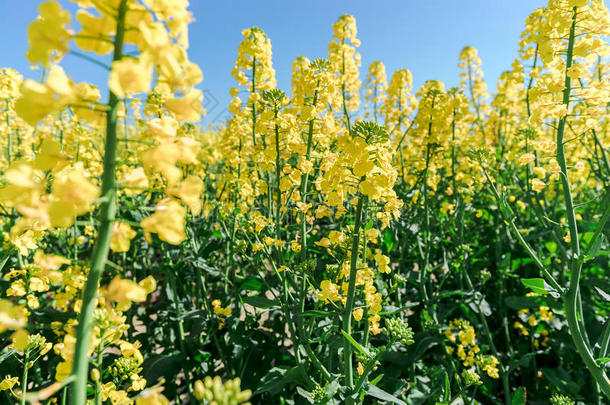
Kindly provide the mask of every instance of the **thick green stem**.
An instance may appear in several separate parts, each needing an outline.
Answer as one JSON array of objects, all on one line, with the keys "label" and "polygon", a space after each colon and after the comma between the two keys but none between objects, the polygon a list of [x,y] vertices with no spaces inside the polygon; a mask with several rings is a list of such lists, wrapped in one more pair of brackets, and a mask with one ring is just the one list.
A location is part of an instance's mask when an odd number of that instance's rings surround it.
[{"label": "thick green stem", "polygon": [[[569,330],[578,353],[606,396],[610,399],[610,381],[604,371],[596,363],[591,349],[586,343],[586,331],[581,329],[580,320],[583,315],[578,304],[578,299],[580,287],[580,278],[582,270],[582,261],[576,217],[567,168],[564,145],[564,133],[567,119],[567,115],[560,119],[557,131],[557,159],[561,172],[560,176],[563,194],[566,205],[566,212],[569,229],[571,253],[570,263],[570,282],[568,292],[565,298],[565,307]],[[575,30],[577,19],[577,7],[573,7],[572,18],[566,60],[566,69],[563,96],[563,104],[568,108],[570,99],[571,85],[571,79],[568,72],[572,64],[575,36]]]},{"label": "thick green stem", "polygon": [[[343,330],[349,335],[351,335],[351,326],[352,312],[355,296],[355,289],[357,270],[357,266],[360,241],[360,230],[363,220],[363,212],[366,200],[366,196],[359,196],[358,203],[356,210],[355,222],[352,241],[350,268],[348,291],[346,300],[346,304],[343,315]],[[350,342],[344,337],[344,372],[345,382],[348,387],[353,387],[352,347]]]},{"label": "thick green stem", "polygon": [[[117,134],[117,119],[119,103],[119,99],[114,93],[110,92],[107,115],[105,149],[103,164],[102,195],[102,201],[99,217],[100,224],[92,255],[89,271],[82,298],[82,307],[79,316],[72,372],[76,377],[71,387],[70,405],[81,405],[85,403],[87,398],[87,383],[89,360],[88,354],[93,314],[97,301],[97,291],[102,273],[106,262],[109,249],[109,244],[116,212],[116,181],[115,177]],[[117,28],[114,45],[113,61],[119,61],[122,56],[127,0],[121,0],[118,8],[117,23]]]}]

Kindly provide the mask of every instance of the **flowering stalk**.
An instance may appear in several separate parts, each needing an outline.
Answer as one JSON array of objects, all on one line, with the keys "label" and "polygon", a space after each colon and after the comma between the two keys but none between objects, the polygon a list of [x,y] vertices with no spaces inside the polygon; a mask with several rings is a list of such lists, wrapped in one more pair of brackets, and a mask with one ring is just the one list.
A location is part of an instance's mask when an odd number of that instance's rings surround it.
[{"label": "flowering stalk", "polygon": [[[109,108],[106,114],[106,134],[104,160],[103,159],[102,202],[99,216],[100,224],[98,236],[95,243],[89,271],[83,294],[81,311],[78,320],[77,338],[75,344],[72,374],[76,377],[71,387],[70,404],[75,405],[81,405],[86,402],[87,392],[87,381],[89,360],[88,353],[93,314],[97,301],[96,297],[100,279],[107,259],[111,234],[116,212],[116,181],[115,177],[117,134],[117,119],[119,104],[119,98],[111,90],[108,104]],[[127,10],[127,0],[121,0],[118,9],[116,34],[114,42],[113,62],[122,59],[123,42],[125,30],[125,18]]]},{"label": "flowering stalk", "polygon": [[[355,220],[352,242],[349,281],[346,303],[343,315],[343,329],[347,335],[351,335],[351,326],[352,310],[354,302],[356,277],[357,275],[357,265],[360,240],[360,229],[363,222],[363,212],[366,201],[366,196],[361,195],[358,200],[358,204],[356,209]],[[347,386],[351,388],[353,385],[352,345],[348,339],[344,337],[344,375]]]},{"label": "flowering stalk", "polygon": [[[585,364],[605,395],[610,399],[610,382],[603,369],[598,366],[593,356],[592,350],[586,342],[586,331],[582,328],[579,320],[583,317],[582,308],[579,304],[580,286],[583,259],[581,253],[577,223],[567,170],[564,145],[564,134],[567,118],[566,114],[560,119],[557,131],[557,161],[561,170],[560,176],[562,189],[566,205],[566,211],[569,228],[570,242],[572,253],[569,263],[571,273],[569,286],[565,300],[566,315],[571,336],[578,352]],[[571,80],[568,71],[572,65],[577,17],[577,7],[573,7],[572,18],[566,60],[566,69],[563,94],[563,104],[567,108],[570,102]]]}]

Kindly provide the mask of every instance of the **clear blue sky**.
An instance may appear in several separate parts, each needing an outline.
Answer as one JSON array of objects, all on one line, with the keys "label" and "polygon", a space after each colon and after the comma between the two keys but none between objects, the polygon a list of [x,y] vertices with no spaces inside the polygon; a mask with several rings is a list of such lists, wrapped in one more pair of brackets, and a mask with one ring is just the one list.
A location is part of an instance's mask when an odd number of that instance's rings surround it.
[{"label": "clear blue sky", "polygon": [[[230,73],[236,56],[242,29],[254,26],[262,28],[272,40],[274,66],[277,72],[278,86],[286,91],[290,90],[290,75],[292,62],[297,55],[304,55],[311,59],[327,56],[327,45],[332,37],[332,24],[341,14],[353,14],[357,20],[358,34],[362,44],[359,50],[362,56],[361,78],[365,78],[368,65],[377,59],[385,63],[389,78],[393,70],[406,67],[412,71],[416,89],[428,79],[440,79],[448,86],[455,86],[459,82],[457,64],[459,51],[467,44],[476,47],[483,62],[483,69],[491,91],[495,90],[495,81],[501,72],[508,69],[518,50],[517,42],[526,17],[536,8],[546,4],[545,0],[380,0],[374,1],[354,0],[312,0],[306,1],[266,0],[248,1],[226,0],[190,0],[195,21],[190,27],[190,58],[203,69],[204,80],[200,87],[205,91],[208,115],[203,122],[216,122],[228,114],[226,107],[230,99],[229,88],[235,85]],[[0,66],[15,68],[27,77],[39,78],[39,73],[30,70],[25,54],[27,47],[27,26],[37,15],[38,0],[0,0],[0,36],[3,40],[0,55]],[[104,88],[106,73],[102,68],[68,55],[62,63],[66,71],[77,81],[90,81]],[[59,1],[73,11],[73,5],[66,0]]]}]

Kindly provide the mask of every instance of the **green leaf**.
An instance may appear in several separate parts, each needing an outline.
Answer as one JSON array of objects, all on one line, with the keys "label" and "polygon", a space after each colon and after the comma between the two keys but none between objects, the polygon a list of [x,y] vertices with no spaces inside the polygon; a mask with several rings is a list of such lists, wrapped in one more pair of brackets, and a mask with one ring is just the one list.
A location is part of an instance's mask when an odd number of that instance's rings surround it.
[{"label": "green leaf", "polygon": [[263,283],[260,279],[256,278],[249,278],[244,281],[240,286],[240,290],[244,290],[261,291],[264,284]]},{"label": "green leaf", "polygon": [[524,286],[539,294],[549,294],[555,298],[557,298],[560,296],[558,292],[545,282],[545,280],[541,278],[533,278],[529,279],[521,278],[520,280]]},{"label": "green leaf", "polygon": [[610,294],[606,293],[605,291],[600,288],[596,286],[594,288],[601,297],[608,302],[610,302]]},{"label": "green leaf", "polygon": [[368,384],[366,388],[367,394],[375,398],[385,401],[390,401],[393,403],[400,405],[407,405],[406,403],[393,395],[373,385]]},{"label": "green leaf", "polygon": [[308,401],[308,403],[312,404],[314,403],[312,398],[311,393],[303,389],[302,387],[298,386],[296,388],[298,394],[300,395]]},{"label": "green leaf", "polygon": [[2,271],[6,263],[10,257],[10,249],[0,260],[0,271]]},{"label": "green leaf", "polygon": [[523,387],[518,388],[513,395],[512,400],[512,405],[525,405],[526,403],[526,397],[527,397],[525,388]]},{"label": "green leaf", "polygon": [[371,355],[367,349],[363,347],[355,340],[348,334],[345,331],[341,330],[341,332],[346,339],[361,353],[366,355],[370,357]]},{"label": "green leaf", "polygon": [[16,356],[17,352],[16,350],[9,350],[5,352],[4,351],[1,355],[0,353],[0,364],[1,364],[9,358],[14,354],[15,354]]},{"label": "green leaf", "polygon": [[542,306],[548,306],[556,310],[560,310],[563,308],[563,304],[554,300],[545,299],[544,297],[540,296],[509,296],[504,298],[504,302],[507,307],[517,310],[526,309],[536,308]]},{"label": "green leaf", "polygon": [[261,295],[257,295],[253,296],[247,296],[243,298],[243,302],[254,307],[259,308],[265,309],[279,306],[278,302],[274,300],[271,300]]},{"label": "green leaf", "polygon": [[283,367],[273,367],[261,380],[261,384],[257,389],[254,394],[259,394],[264,392],[268,392],[272,395],[277,395],[287,384],[294,384],[302,386],[308,389],[313,388],[313,383],[307,374],[304,365],[300,365],[291,368]]},{"label": "green leaf", "polygon": [[577,382],[573,381],[570,375],[567,371],[560,367],[555,369],[547,368],[542,368],[543,375],[556,387],[565,392],[572,395],[576,395],[581,390],[581,386]]},{"label": "green leaf", "polygon": [[157,355],[147,358],[142,365],[142,377],[152,385],[157,383],[162,378],[166,378],[170,379],[177,375],[186,359],[186,355],[179,353],[174,354],[164,355]]},{"label": "green leaf", "polygon": [[448,403],[450,401],[451,397],[451,392],[450,381],[448,373],[444,370],[444,392],[443,401],[447,402]]},{"label": "green leaf", "polygon": [[308,310],[301,313],[299,316],[306,317],[325,317],[334,315],[337,313],[330,311],[312,310]]},{"label": "green leaf", "polygon": [[399,308],[397,308],[394,306],[386,306],[384,307],[384,311],[379,312],[379,315],[383,316],[386,315],[392,315],[396,313],[398,313],[419,305],[419,302],[414,302],[405,305]]},{"label": "green leaf", "polygon": [[600,366],[604,365],[605,363],[609,363],[610,361],[610,357],[606,357],[602,358],[596,359],[596,363]]},{"label": "green leaf", "polygon": [[392,232],[388,229],[387,228],[383,236],[383,241],[385,248],[386,252],[392,252],[396,246],[393,236]]}]

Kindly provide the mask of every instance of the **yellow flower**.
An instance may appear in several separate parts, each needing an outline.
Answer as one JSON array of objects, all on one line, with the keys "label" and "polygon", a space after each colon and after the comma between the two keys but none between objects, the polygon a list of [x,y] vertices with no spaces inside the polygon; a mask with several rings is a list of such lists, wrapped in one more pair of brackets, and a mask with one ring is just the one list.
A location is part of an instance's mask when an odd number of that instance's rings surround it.
[{"label": "yellow flower", "polygon": [[314,243],[317,245],[323,247],[329,247],[331,242],[330,241],[328,238],[324,237]]},{"label": "yellow flower", "polygon": [[388,274],[392,271],[388,265],[390,261],[389,257],[388,257],[384,255],[379,252],[377,252],[374,256],[374,258],[376,262],[380,272]]},{"label": "yellow flower", "polygon": [[339,286],[333,283],[329,280],[323,280],[320,285],[321,290],[318,294],[318,299],[323,301],[328,302],[328,300],[333,301],[337,301],[341,299],[339,292]]},{"label": "yellow flower", "polygon": [[18,306],[14,305],[9,301],[4,299],[0,299],[0,333],[5,331],[8,329],[19,329],[25,325],[26,321],[26,314],[25,310],[22,306]]},{"label": "yellow flower", "polygon": [[18,331],[14,333],[11,337],[12,343],[17,351],[23,352],[27,349],[29,342],[29,334],[27,331],[23,330],[18,330]]},{"label": "yellow flower", "polygon": [[138,284],[145,290],[146,294],[150,294],[156,290],[157,284],[155,279],[153,276],[149,276],[139,282]]},{"label": "yellow flower", "polygon": [[129,251],[130,247],[130,241],[135,237],[137,233],[133,230],[129,224],[120,222],[114,222],[112,229],[112,234],[110,242],[110,249],[115,252],[125,252]]},{"label": "yellow flower", "polygon": [[329,232],[329,240],[331,244],[338,244],[344,242],[346,238],[345,234],[342,232],[333,230]]},{"label": "yellow flower", "polygon": [[551,322],[553,319],[553,313],[548,306],[541,306],[539,307],[540,319],[547,322]]},{"label": "yellow flower", "polygon": [[29,124],[33,126],[44,117],[49,114],[58,112],[75,100],[75,93],[71,82],[66,75],[62,68],[53,64],[50,68],[46,83],[44,84],[28,79],[23,82],[21,86],[21,97],[15,102],[15,110],[20,117]]},{"label": "yellow flower", "polygon": [[537,192],[541,192],[546,186],[546,183],[536,178],[532,178],[530,182],[531,182],[531,186],[533,190]]},{"label": "yellow flower", "polygon": [[108,301],[113,302],[131,301],[132,302],[142,302],[146,300],[146,290],[133,281],[125,279],[122,279],[116,275],[107,287],[104,295]]},{"label": "yellow flower", "polygon": [[187,238],[184,230],[185,224],[186,209],[176,200],[167,198],[159,202],[155,208],[155,213],[151,216],[142,220],[141,225],[146,233],[157,233],[160,239],[167,242],[175,245],[179,244]]},{"label": "yellow flower", "polygon": [[374,228],[371,228],[365,231],[365,235],[367,239],[368,242],[376,244],[378,240],[380,234],[378,230]]},{"label": "yellow flower", "polygon": [[190,175],[181,182],[179,187],[168,189],[167,192],[180,198],[189,208],[193,215],[199,215],[202,207],[201,195],[202,195],[204,186],[202,181],[198,176]]},{"label": "yellow flower", "polygon": [[68,51],[68,42],[70,38],[70,33],[66,27],[71,18],[70,13],[62,9],[61,5],[56,0],[52,0],[40,4],[39,9],[40,17],[34,20],[28,27],[28,36],[30,48],[27,53],[28,60],[33,64],[40,63],[44,66],[48,66],[50,62],[61,58],[64,53]]},{"label": "yellow flower", "polygon": [[528,319],[528,324],[533,327],[534,326],[535,326],[539,323],[534,315],[531,315]]},{"label": "yellow flower", "polygon": [[76,17],[83,29],[76,35],[75,42],[82,50],[94,52],[98,54],[103,55],[110,53],[113,48],[112,44],[101,39],[104,37],[112,33],[115,28],[116,24],[113,18],[108,15],[97,17],[90,14],[85,10],[81,9],[77,12]]},{"label": "yellow flower", "polygon": [[142,167],[138,167],[136,168],[132,168],[125,171],[120,182],[125,189],[125,194],[129,195],[136,194],[140,192],[149,187],[148,177],[146,175]]},{"label": "yellow flower", "polygon": [[93,204],[100,194],[98,188],[89,181],[83,174],[82,168],[73,167],[59,175],[55,180],[53,184],[51,196],[51,203],[49,207],[49,215],[52,227],[68,227],[72,225],[75,217],[86,213],[93,209]]},{"label": "yellow flower", "polygon": [[363,315],[364,312],[362,308],[358,308],[353,311],[354,320],[359,321],[362,319]]},{"label": "yellow flower", "polygon": [[193,122],[198,122],[204,111],[202,106],[203,94],[199,89],[191,89],[181,98],[168,98],[164,103],[166,108],[173,113],[178,119]]},{"label": "yellow flower", "polygon": [[134,374],[131,375],[131,389],[135,391],[139,391],[143,390],[146,386],[147,381],[142,377],[134,373]]},{"label": "yellow flower", "polygon": [[119,98],[124,98],[127,93],[134,94],[148,92],[150,88],[152,78],[153,66],[149,58],[145,55],[138,58],[124,58],[118,61],[113,62],[108,84],[111,91]]},{"label": "yellow flower", "polygon": [[149,393],[145,391],[135,400],[135,405],[169,405],[169,401],[166,397],[159,393],[153,392]]},{"label": "yellow flower", "polygon": [[531,153],[524,153],[526,154],[522,154],[517,160],[518,164],[520,165],[524,165],[529,163],[535,161],[535,155]]},{"label": "yellow flower", "polygon": [[66,156],[62,153],[60,144],[52,138],[45,138],[42,142],[42,144],[36,157],[34,163],[35,168],[42,171],[47,171],[55,169],[60,169],[67,164]]},{"label": "yellow flower", "polygon": [[18,377],[11,377],[11,375],[8,375],[4,377],[4,378],[0,383],[0,390],[4,391],[7,390],[12,389],[19,381],[18,382]]}]

